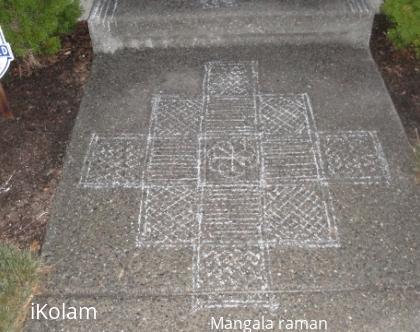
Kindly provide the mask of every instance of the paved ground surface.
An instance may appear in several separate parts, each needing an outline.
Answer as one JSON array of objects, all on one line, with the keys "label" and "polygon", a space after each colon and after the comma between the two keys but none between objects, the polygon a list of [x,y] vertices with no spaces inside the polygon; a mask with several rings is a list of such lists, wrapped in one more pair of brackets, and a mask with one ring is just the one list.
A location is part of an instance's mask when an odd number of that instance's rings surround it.
[{"label": "paved ground surface", "polygon": [[257,319],[263,315],[275,319],[327,319],[330,331],[416,331],[420,323],[419,272],[419,189],[414,185],[412,156],[402,127],[369,53],[365,50],[331,44],[301,46],[121,52],[111,55],[98,55],[68,151],[63,179],[58,192],[43,255],[48,264],[54,267],[39,303],[97,306],[98,318],[95,322],[54,321],[28,322],[27,331],[103,331],[210,331],[210,317]]}]

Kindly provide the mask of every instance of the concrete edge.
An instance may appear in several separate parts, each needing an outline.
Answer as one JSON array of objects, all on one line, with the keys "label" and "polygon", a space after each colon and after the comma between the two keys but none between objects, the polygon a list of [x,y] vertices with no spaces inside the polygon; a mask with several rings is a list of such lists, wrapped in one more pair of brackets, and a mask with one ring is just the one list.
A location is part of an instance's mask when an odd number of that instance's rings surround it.
[{"label": "concrete edge", "polygon": [[379,14],[380,13],[380,9],[384,1],[385,0],[369,0],[370,5],[373,10],[375,14]]},{"label": "concrete edge", "polygon": [[82,14],[79,19],[80,21],[87,20],[88,18],[93,5],[94,0],[80,0],[80,2],[82,10]]}]

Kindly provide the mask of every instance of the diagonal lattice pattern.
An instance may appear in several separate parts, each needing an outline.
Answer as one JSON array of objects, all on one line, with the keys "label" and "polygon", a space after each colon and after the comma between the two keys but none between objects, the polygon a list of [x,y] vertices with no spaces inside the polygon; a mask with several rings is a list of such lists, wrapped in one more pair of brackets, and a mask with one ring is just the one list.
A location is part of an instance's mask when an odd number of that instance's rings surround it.
[{"label": "diagonal lattice pattern", "polygon": [[200,117],[202,113],[202,99],[187,99],[174,96],[159,96],[154,98],[154,107],[152,112],[153,116],[153,133],[155,137],[168,136],[183,135],[187,133],[199,133],[200,127]]},{"label": "diagonal lattice pattern", "polygon": [[280,244],[305,243],[319,244],[323,242],[327,242],[335,239],[329,208],[327,203],[328,199],[319,184],[301,184],[299,185],[292,185],[276,186],[271,188],[267,188],[265,192],[265,218],[264,231],[270,240]]},{"label": "diagonal lattice pattern", "polygon": [[293,95],[290,94],[286,95],[260,95],[260,114],[262,129],[265,135],[272,136],[279,138],[301,137],[305,138],[309,137],[309,133],[308,110],[304,99],[304,95],[298,94]]},{"label": "diagonal lattice pattern", "polygon": [[141,214],[139,244],[146,243],[172,245],[185,245],[190,243],[196,238],[197,234],[196,211],[197,207],[196,200],[196,191],[186,187],[177,186],[173,187],[155,187],[147,189],[146,196],[143,201]]},{"label": "diagonal lattice pattern", "polygon": [[272,299],[267,291],[270,289],[269,284],[269,271],[265,249],[258,246],[236,246],[232,245],[224,247],[219,245],[214,245],[202,244],[198,254],[200,258],[200,263],[197,267],[196,290],[201,293],[195,297],[194,305],[195,309],[227,308],[230,307],[235,308],[241,306],[250,306],[271,308],[273,304]]}]

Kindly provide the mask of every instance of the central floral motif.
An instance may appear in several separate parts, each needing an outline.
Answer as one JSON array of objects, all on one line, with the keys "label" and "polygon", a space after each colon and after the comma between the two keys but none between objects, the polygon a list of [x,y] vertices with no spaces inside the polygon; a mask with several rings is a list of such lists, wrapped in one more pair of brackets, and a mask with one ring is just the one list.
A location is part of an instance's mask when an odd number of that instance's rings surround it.
[{"label": "central floral motif", "polygon": [[213,144],[208,152],[208,158],[209,168],[223,177],[228,178],[236,178],[245,175],[249,169],[255,168],[257,163],[256,157],[257,153],[254,145],[248,140],[244,138],[238,138],[236,139],[232,139],[228,141],[218,141]]}]

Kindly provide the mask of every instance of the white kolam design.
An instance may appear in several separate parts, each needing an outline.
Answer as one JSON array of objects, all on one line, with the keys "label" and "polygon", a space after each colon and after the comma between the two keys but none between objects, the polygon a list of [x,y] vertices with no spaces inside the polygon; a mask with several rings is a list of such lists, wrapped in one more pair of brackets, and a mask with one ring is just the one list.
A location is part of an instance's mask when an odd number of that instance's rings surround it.
[{"label": "white kolam design", "polygon": [[258,89],[258,65],[257,61],[223,62],[216,61],[205,64],[202,99],[162,94],[154,96],[148,135],[130,135],[110,136],[93,134],[85,160],[80,185],[87,188],[104,188],[113,187],[140,188],[143,192],[139,210],[137,247],[172,248],[190,248],[193,254],[192,271],[193,309],[251,306],[276,308],[271,277],[270,249],[285,246],[312,248],[340,247],[335,212],[328,184],[336,182],[355,184],[390,183],[389,168],[376,131],[319,132],[317,128],[308,94],[261,94]]},{"label": "white kolam design", "polygon": [[144,163],[145,159],[144,152],[145,136],[137,135],[122,134],[118,136],[99,135],[95,133],[92,135],[85,161],[80,182],[82,186],[96,188],[109,188],[116,187],[139,188],[142,186],[142,175],[139,166]]}]

